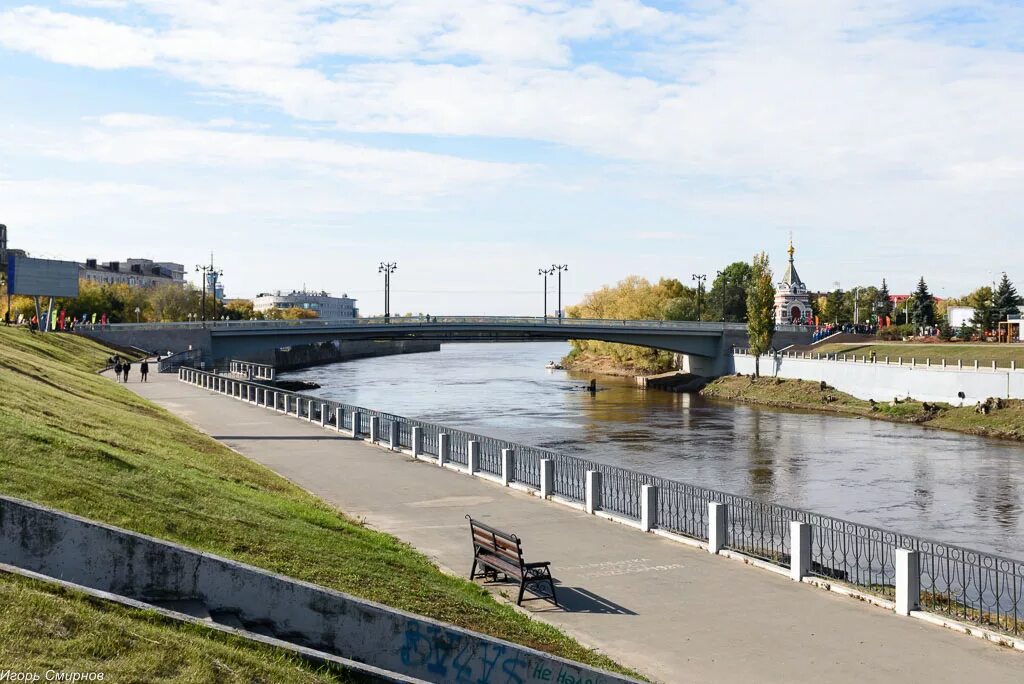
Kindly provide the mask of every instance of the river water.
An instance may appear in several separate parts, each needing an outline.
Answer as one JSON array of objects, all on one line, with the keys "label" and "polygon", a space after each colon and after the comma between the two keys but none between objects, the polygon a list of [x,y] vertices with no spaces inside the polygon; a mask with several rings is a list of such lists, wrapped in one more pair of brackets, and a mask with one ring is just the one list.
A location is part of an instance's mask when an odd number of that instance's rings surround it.
[{"label": "river water", "polygon": [[324,366],[286,374],[288,378],[312,380],[323,386],[315,395],[558,451],[700,485],[1017,558],[1024,558],[1024,446],[909,425],[707,401],[695,395],[637,389],[631,380],[598,377],[599,393],[580,391],[591,377],[543,368],[548,361],[560,359],[569,349],[564,343],[483,343],[443,345],[440,352],[376,358]]}]

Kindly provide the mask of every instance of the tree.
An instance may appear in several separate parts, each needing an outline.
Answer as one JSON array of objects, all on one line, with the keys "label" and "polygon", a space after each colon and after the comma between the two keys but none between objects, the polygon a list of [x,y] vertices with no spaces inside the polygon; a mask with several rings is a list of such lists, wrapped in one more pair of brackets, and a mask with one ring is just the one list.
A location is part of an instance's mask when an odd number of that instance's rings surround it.
[{"label": "tree", "polygon": [[750,349],[755,359],[755,377],[759,377],[759,356],[768,351],[771,345],[775,330],[775,311],[774,304],[776,293],[767,253],[761,252],[752,260],[750,280],[747,295],[748,334]]},{"label": "tree", "polygon": [[974,309],[974,314],[971,321],[973,327],[977,328],[983,336],[994,327],[994,321],[995,313],[993,305],[993,291],[991,287],[986,286],[982,286],[970,294],[965,299],[965,303]]},{"label": "tree", "polygon": [[886,279],[883,278],[882,286],[877,292],[876,301],[876,313],[878,314],[880,321],[884,321],[887,317],[891,317],[893,313],[893,304],[890,298],[890,294]]},{"label": "tree", "polygon": [[252,301],[247,299],[232,299],[225,302],[224,307],[224,311],[230,320],[249,320],[255,318],[262,318],[262,316],[257,316],[254,310]]},{"label": "tree", "polygon": [[1015,315],[1020,313],[1019,306],[1024,302],[1018,294],[1015,288],[1008,278],[1004,271],[1000,282],[992,296],[993,313],[996,321],[1001,321],[1008,320],[1009,315]]},{"label": "tree", "polygon": [[914,303],[912,311],[912,318],[915,326],[919,327],[932,326],[935,322],[935,303],[934,298],[929,291],[926,283],[922,275],[919,281],[917,288],[914,294]]},{"label": "tree", "polygon": [[852,318],[852,313],[848,306],[848,301],[842,290],[837,289],[827,295],[823,312],[823,318],[836,324],[846,322]]},{"label": "tree", "polygon": [[[629,276],[613,286],[606,286],[587,294],[579,304],[567,308],[568,318],[583,318],[631,320],[663,319],[668,320],[692,320],[696,313],[696,289],[685,286],[675,278],[661,278],[656,285],[639,276]],[[673,355],[669,352],[642,347],[587,340],[571,340],[572,348],[568,360],[585,353],[610,359],[618,366],[642,372],[657,372],[672,368]]]},{"label": "tree", "polygon": [[718,273],[707,296],[708,319],[735,322],[742,322],[746,320],[747,310],[747,293],[749,286],[751,274],[751,266],[745,262],[740,261],[728,265]]}]

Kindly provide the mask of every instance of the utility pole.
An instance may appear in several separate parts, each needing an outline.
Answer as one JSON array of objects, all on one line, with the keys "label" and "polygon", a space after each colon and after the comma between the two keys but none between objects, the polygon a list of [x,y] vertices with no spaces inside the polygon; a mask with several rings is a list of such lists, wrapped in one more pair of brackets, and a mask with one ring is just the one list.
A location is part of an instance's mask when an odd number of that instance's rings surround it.
[{"label": "utility pole", "polygon": [[706,281],[707,274],[693,274],[691,279],[697,282],[697,321],[701,321],[701,305],[702,283]]},{"label": "utility pole", "polygon": [[562,271],[567,271],[568,266],[563,264],[561,265],[553,265],[552,268],[558,271],[558,306],[557,317],[560,322],[563,317],[562,306]]},{"label": "utility pole", "polygon": [[378,272],[384,274],[385,278],[385,321],[387,324],[390,320],[390,275],[397,270],[397,262],[381,262],[379,267]]},{"label": "utility pole", "polygon": [[202,272],[202,298],[201,302],[202,320],[202,327],[206,328],[206,294],[208,281],[210,282],[212,290],[216,294],[216,283],[218,278],[224,274],[214,266],[213,259],[213,253],[211,252],[209,265],[196,265],[196,272]]},{"label": "utility pole", "polygon": [[543,275],[544,293],[544,313],[543,318],[547,320],[547,277],[555,272],[555,268],[553,267],[549,269],[542,268],[538,269],[538,275]]}]

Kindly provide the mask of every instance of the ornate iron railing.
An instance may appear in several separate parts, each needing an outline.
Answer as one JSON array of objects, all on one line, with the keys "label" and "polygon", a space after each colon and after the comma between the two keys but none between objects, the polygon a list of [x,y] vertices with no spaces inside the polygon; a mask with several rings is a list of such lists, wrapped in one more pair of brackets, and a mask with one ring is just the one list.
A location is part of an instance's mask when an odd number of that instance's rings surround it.
[{"label": "ornate iron railing", "polygon": [[[871,594],[892,598],[896,581],[896,549],[915,551],[920,555],[920,604],[924,609],[1016,636],[1024,636],[1024,562],[926,539],[605,464],[344,403],[281,390],[251,381],[231,379],[231,383],[257,388],[255,401],[282,409],[286,401],[293,416],[297,401],[301,417],[308,414],[308,400],[314,400],[313,420],[318,420],[322,404],[333,418],[341,410],[344,429],[351,430],[356,411],[362,416],[358,434],[367,435],[372,416],[381,419],[380,442],[389,443],[391,423],[398,424],[400,447],[412,448],[412,428],[421,427],[423,455],[437,457],[442,433],[450,436],[450,462],[467,467],[470,440],[480,443],[479,470],[492,475],[502,474],[502,449],[514,450],[513,480],[524,487],[540,489],[541,460],[553,461],[552,494],[577,503],[585,500],[587,471],[601,472],[601,508],[626,519],[641,520],[641,488],[645,485],[658,487],[657,526],[670,532],[706,542],[709,538],[708,504],[714,502],[728,506],[726,547],[785,568],[791,563],[790,522],[807,523],[811,532],[811,575],[851,585]],[[224,378],[215,374],[188,368],[179,369],[181,379],[202,385],[204,378]]]}]

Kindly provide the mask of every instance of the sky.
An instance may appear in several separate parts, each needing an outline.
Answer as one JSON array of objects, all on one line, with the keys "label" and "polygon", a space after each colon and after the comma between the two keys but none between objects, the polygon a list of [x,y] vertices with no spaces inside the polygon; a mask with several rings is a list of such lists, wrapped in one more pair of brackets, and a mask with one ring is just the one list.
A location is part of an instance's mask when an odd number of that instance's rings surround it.
[{"label": "sky", "polygon": [[[922,275],[938,296],[958,296],[1007,272],[1024,286],[1024,5],[1018,1],[865,0],[655,1],[466,0],[0,0],[0,221],[9,227],[11,245],[43,257],[107,261],[139,256],[194,266],[215,257],[230,298],[304,287],[357,297],[363,315],[383,311],[382,261],[398,262],[392,281],[392,311],[440,314],[540,314],[544,299],[539,268],[564,263],[564,303],[630,275],[679,277],[684,283],[765,249],[781,276],[791,233],[800,274],[812,291],[889,282],[892,292],[908,292]],[[549,311],[557,299],[550,281]]]}]

